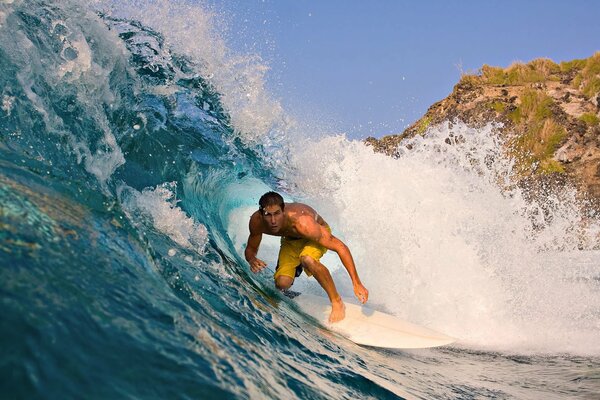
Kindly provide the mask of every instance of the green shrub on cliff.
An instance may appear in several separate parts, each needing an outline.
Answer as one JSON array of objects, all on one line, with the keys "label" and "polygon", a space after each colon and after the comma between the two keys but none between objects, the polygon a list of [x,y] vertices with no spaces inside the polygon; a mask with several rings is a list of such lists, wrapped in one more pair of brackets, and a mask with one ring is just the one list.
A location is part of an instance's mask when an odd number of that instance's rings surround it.
[{"label": "green shrub on cliff", "polygon": [[587,59],[576,59],[570,61],[564,62],[564,61],[560,63],[560,68],[561,72],[566,73],[568,73],[574,70],[578,71],[583,69],[587,63]]},{"label": "green shrub on cliff", "polygon": [[506,83],[507,77],[505,71],[499,67],[495,67],[487,65],[483,65],[480,71],[480,75],[482,83],[486,83],[494,85],[501,85]]},{"label": "green shrub on cliff", "polygon": [[582,92],[587,99],[589,99],[600,92],[600,77],[595,76],[591,78],[583,85]]},{"label": "green shrub on cliff", "polygon": [[534,60],[526,64],[520,62],[514,63],[506,69],[485,65],[481,69],[479,73],[480,83],[492,85],[510,85],[510,86],[544,82],[548,80],[558,80],[558,75],[561,71],[561,67],[551,60],[542,58]]},{"label": "green shrub on cliff", "polygon": [[528,65],[537,70],[542,72],[544,75],[549,76],[560,72],[560,66],[552,60],[548,58],[538,58],[531,61],[526,65]]},{"label": "green shrub on cliff", "polygon": [[516,62],[506,68],[484,65],[476,75],[462,75],[460,83],[474,85],[484,84],[502,86],[512,86],[560,80],[566,74],[577,72],[572,81],[573,87],[581,90],[588,99],[600,91],[600,52],[587,59],[578,59],[558,64],[549,59],[543,58],[533,60],[528,63]]},{"label": "green shrub on cliff", "polygon": [[509,118],[516,124],[520,124],[522,122],[540,122],[552,115],[551,108],[553,101],[549,96],[541,92],[534,90],[525,90],[520,97],[520,105],[513,111],[509,114]]},{"label": "green shrub on cliff", "polygon": [[552,158],[555,152],[566,135],[566,131],[551,118],[545,120],[541,123],[537,122],[530,124],[526,132],[522,135],[517,137],[512,147],[514,152],[518,157],[525,169],[536,166],[537,170],[536,172],[544,174],[549,173],[564,173],[563,165]]},{"label": "green shrub on cliff", "polygon": [[549,96],[542,92],[530,89],[523,92],[520,98],[520,103],[516,109],[510,113],[509,117],[517,126],[521,126],[524,133],[515,140],[512,148],[523,164],[523,168],[527,169],[531,166],[536,166],[538,173],[561,173],[565,171],[560,163],[551,158],[566,135],[566,130],[552,118],[552,106],[554,102]]},{"label": "green shrub on cliff", "polygon": [[593,56],[584,60],[586,64],[582,66],[579,73],[574,78],[572,82],[572,86],[577,89],[581,89],[581,91],[586,98],[589,99],[596,95],[600,92],[600,52],[596,52]]},{"label": "green shrub on cliff", "polygon": [[422,135],[426,132],[427,129],[430,125],[432,120],[431,117],[425,117],[423,118],[422,118],[418,125],[417,130],[417,134]]},{"label": "green shrub on cliff", "polygon": [[563,173],[566,171],[561,163],[553,159],[547,159],[540,163],[539,168],[539,172],[543,174],[559,173]]},{"label": "green shrub on cliff", "polygon": [[585,113],[578,118],[589,126],[595,126],[599,124],[600,123],[600,119],[596,114],[592,113]]},{"label": "green shrub on cliff", "polygon": [[495,101],[490,104],[490,108],[499,113],[503,113],[506,109],[506,105],[503,102],[499,101]]}]

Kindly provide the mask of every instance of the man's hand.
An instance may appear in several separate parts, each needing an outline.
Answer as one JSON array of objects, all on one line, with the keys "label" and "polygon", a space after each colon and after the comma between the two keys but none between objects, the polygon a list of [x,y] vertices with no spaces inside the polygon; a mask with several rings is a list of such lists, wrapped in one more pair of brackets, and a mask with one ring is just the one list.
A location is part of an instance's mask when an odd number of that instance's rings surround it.
[{"label": "man's hand", "polygon": [[354,285],[354,292],[359,301],[364,304],[368,299],[368,295],[369,293],[367,289],[361,284],[363,283],[359,283]]},{"label": "man's hand", "polygon": [[249,262],[252,272],[257,273],[263,270],[267,265],[265,262],[257,258],[255,258],[249,261]]}]

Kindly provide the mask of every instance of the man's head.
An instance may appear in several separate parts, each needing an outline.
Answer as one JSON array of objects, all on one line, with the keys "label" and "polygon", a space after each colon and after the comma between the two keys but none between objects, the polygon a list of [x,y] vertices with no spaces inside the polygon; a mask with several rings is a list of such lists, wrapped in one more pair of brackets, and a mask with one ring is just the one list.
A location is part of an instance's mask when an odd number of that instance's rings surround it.
[{"label": "man's head", "polygon": [[263,219],[266,223],[271,233],[277,233],[282,228],[284,220],[284,215],[283,211],[285,206],[283,198],[280,194],[271,191],[264,194],[259,201],[259,211]]}]

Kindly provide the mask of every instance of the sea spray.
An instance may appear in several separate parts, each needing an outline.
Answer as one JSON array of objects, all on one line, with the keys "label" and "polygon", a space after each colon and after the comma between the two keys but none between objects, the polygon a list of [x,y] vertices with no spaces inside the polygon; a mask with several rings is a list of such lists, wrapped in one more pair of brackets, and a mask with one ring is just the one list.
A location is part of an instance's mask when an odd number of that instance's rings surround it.
[{"label": "sea spray", "polygon": [[[1,5],[5,20],[1,26],[0,47],[5,56],[4,67],[7,72],[14,70],[16,81],[4,83],[3,92],[5,99],[16,98],[20,113],[11,113],[11,121],[22,130],[32,129],[24,139],[40,153],[38,157],[51,169],[65,161],[50,158],[43,151],[48,147],[47,138],[42,132],[52,136],[57,145],[68,145],[70,157],[75,157],[78,164],[83,163],[86,171],[94,175],[104,190],[108,191],[107,182],[116,169],[126,161],[115,138],[119,133],[113,131],[105,111],[119,107],[121,100],[119,93],[111,88],[111,79],[116,75],[126,75],[126,58],[124,48],[97,18],[93,12],[68,1],[63,8],[56,8],[42,1],[35,1],[28,3],[12,2]],[[38,121],[44,125],[43,131],[37,125]],[[24,20],[26,28],[21,29]]]},{"label": "sea spray", "polygon": [[179,54],[183,54],[198,66],[200,74],[211,83],[220,95],[221,101],[228,113],[231,123],[239,137],[246,142],[266,146],[279,141],[287,128],[293,124],[278,102],[274,100],[265,88],[265,75],[269,68],[258,54],[237,54],[228,48],[220,32],[215,29],[217,16],[195,2],[181,0],[173,1],[161,0],[157,1],[139,0],[127,3],[97,0],[94,4],[99,10],[115,18],[123,18],[140,21],[146,26],[158,31],[165,40],[166,47]]},{"label": "sea spray", "polygon": [[[478,129],[459,124],[446,124],[433,128],[423,137],[412,140],[396,159],[374,153],[368,146],[339,137],[327,137],[314,143],[303,143],[293,150],[294,157],[288,180],[294,183],[297,193],[315,206],[332,225],[334,233],[344,239],[353,251],[361,277],[371,292],[371,303],[397,315],[453,335],[471,346],[518,351],[600,351],[596,338],[600,315],[589,310],[600,309],[598,270],[587,271],[585,279],[568,279],[569,266],[556,261],[548,251],[580,247],[582,214],[574,196],[574,189],[562,196],[563,202],[554,197],[544,208],[554,214],[541,225],[539,220],[532,222],[532,211],[543,206],[530,202],[512,179],[514,161],[502,155],[503,144],[492,125]],[[347,296],[352,296],[349,278],[337,261],[332,267]]]},{"label": "sea spray", "polygon": [[[145,219],[159,231],[165,234],[181,247],[192,249],[202,256],[208,240],[208,233],[205,226],[192,220],[177,206],[176,191],[176,182],[169,182],[153,188],[146,188],[140,192],[127,186],[118,187],[118,197],[124,209],[130,220],[139,226]],[[174,255],[174,251],[169,251],[169,255]]]}]

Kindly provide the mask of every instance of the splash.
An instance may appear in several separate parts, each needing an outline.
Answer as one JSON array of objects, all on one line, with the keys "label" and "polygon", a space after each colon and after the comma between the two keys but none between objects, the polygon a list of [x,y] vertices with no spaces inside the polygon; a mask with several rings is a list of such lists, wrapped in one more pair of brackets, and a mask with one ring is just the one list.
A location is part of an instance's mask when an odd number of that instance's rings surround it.
[{"label": "splash", "polygon": [[[502,143],[493,125],[476,130],[461,124],[444,124],[430,130],[425,138],[416,138],[397,160],[374,152],[362,143],[349,141],[342,137],[326,137],[316,143],[304,143],[293,151],[294,157],[287,179],[294,184],[295,191],[314,204],[353,251],[363,281],[371,291],[372,304],[402,317],[440,330],[456,337],[465,345],[514,351],[574,352],[600,352],[596,337],[600,318],[595,310],[600,309],[599,282],[600,270],[581,264],[583,258],[599,259],[598,252],[577,250],[585,243],[595,242],[587,236],[598,231],[589,224],[586,229],[580,227],[583,217],[576,202],[574,189],[566,189],[561,198],[550,198],[548,204],[532,203],[512,181],[513,161],[502,156]],[[339,263],[333,266],[347,296],[353,296],[347,275]],[[547,217],[542,221],[531,219],[532,210],[544,208]],[[571,257],[568,264],[559,255],[568,250]]]},{"label": "splash", "polygon": [[195,221],[177,206],[176,192],[176,182],[168,182],[153,188],[146,188],[140,192],[127,186],[121,186],[118,191],[118,196],[124,208],[129,219],[139,225],[138,219],[145,218],[157,230],[168,236],[172,241],[185,248],[192,249],[202,256],[208,241],[208,232],[205,226]]},{"label": "splash", "polygon": [[265,87],[265,75],[269,69],[265,62],[256,54],[243,55],[235,53],[227,47],[226,43],[217,27],[218,23],[216,15],[208,11],[207,7],[194,2],[181,0],[175,1],[161,0],[157,1],[142,0],[125,3],[110,1],[95,1],[96,6],[104,12],[114,17],[138,20],[159,32],[165,39],[165,45],[172,51],[186,56],[198,65],[199,73],[211,83],[220,95],[224,107],[229,115],[232,125],[238,134],[246,143],[268,145],[278,143],[287,129],[294,124],[290,117],[285,114],[279,102],[273,100]]},{"label": "splash", "polygon": [[[120,66],[125,65],[123,48],[98,20],[92,12],[69,2],[61,10],[43,2],[31,2],[5,2],[2,6],[2,16],[0,47],[10,62],[10,67],[15,69],[18,85],[10,84],[3,88],[3,111],[10,115],[13,108],[12,92],[23,93],[34,113],[41,118],[47,132],[57,141],[66,141],[79,163],[83,163],[86,170],[97,178],[104,190],[108,191],[107,182],[115,171],[125,160],[104,110],[116,107],[120,100],[111,89],[111,73],[121,73]],[[22,18],[32,22],[26,24],[29,29],[22,29]],[[77,124],[72,123],[73,114],[76,114]]]}]

